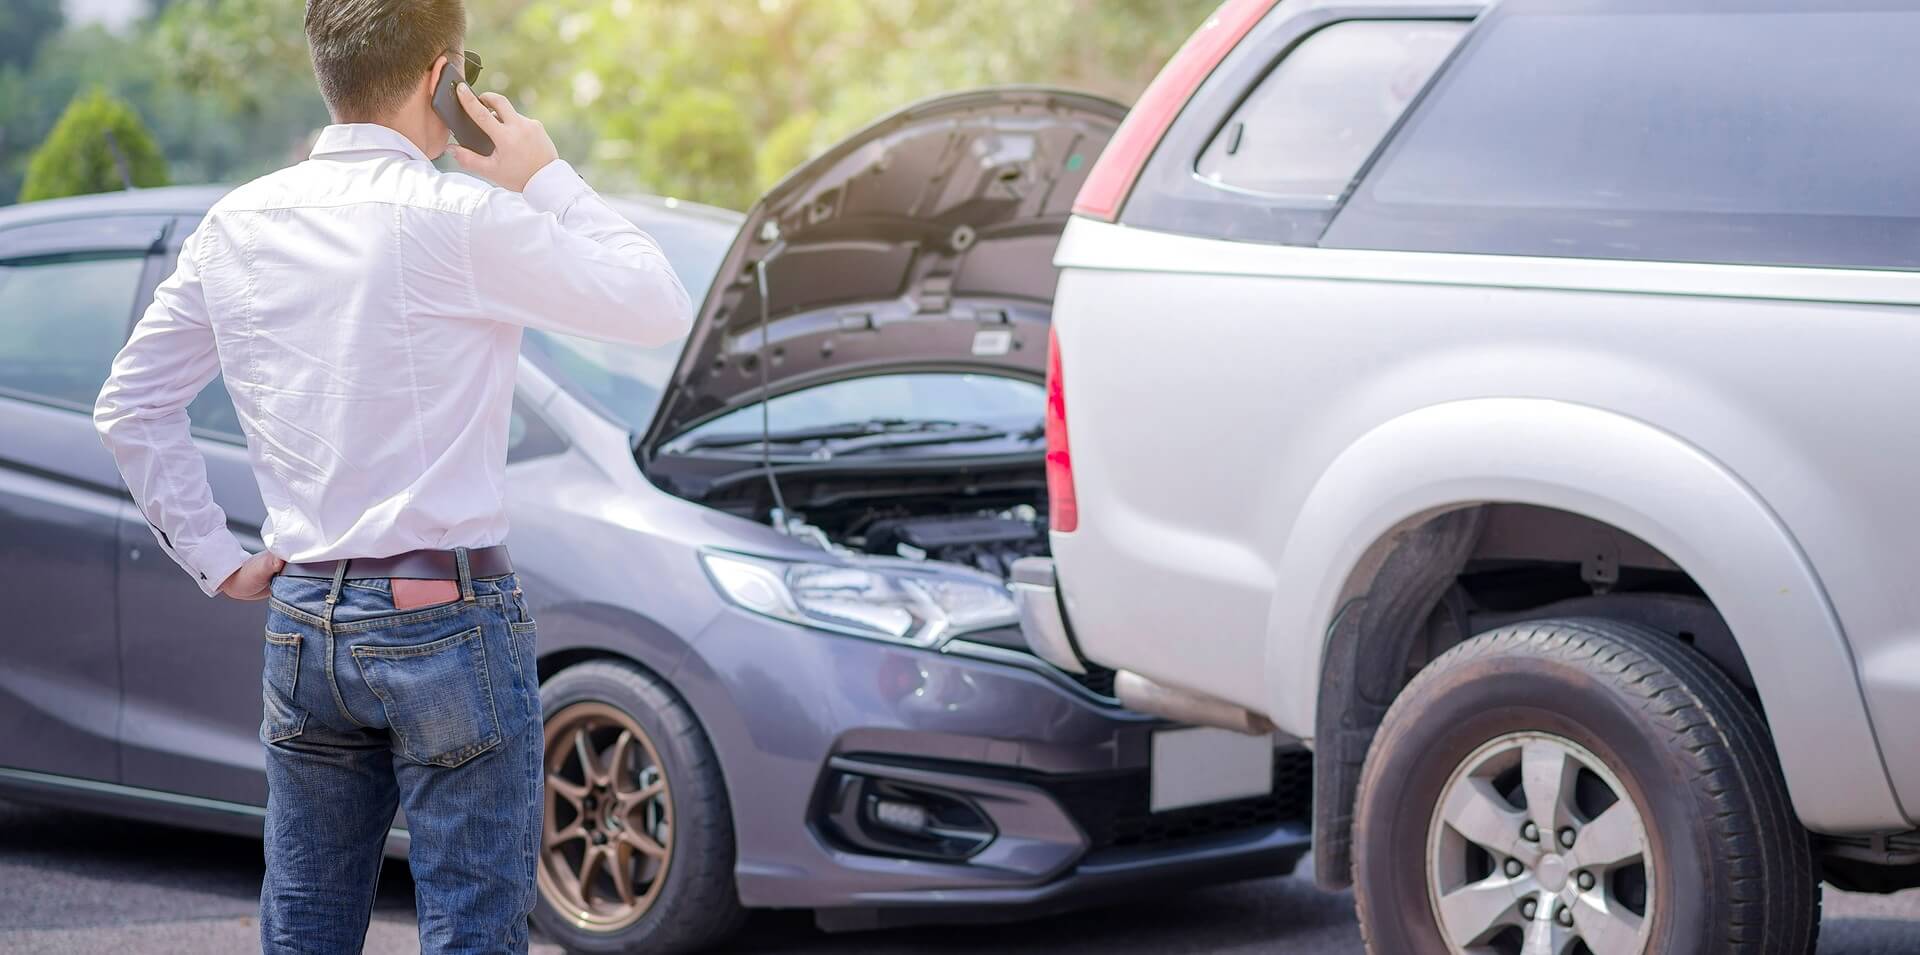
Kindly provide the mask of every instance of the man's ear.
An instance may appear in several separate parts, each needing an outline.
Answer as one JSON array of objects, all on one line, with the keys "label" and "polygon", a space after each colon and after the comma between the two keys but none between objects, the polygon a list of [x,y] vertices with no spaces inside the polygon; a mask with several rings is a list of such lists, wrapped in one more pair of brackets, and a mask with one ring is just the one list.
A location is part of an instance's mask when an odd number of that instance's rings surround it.
[{"label": "man's ear", "polygon": [[423,150],[429,160],[437,160],[444,151],[450,131],[433,107],[433,97],[442,69],[451,69],[450,58],[445,54],[440,54],[422,79],[422,84],[416,91],[417,101],[425,106],[425,116],[421,118],[427,125],[429,145],[423,145]]},{"label": "man's ear", "polygon": [[449,66],[449,57],[443,53],[436,58],[425,76],[424,84],[430,102],[432,92],[441,75],[441,71]]}]

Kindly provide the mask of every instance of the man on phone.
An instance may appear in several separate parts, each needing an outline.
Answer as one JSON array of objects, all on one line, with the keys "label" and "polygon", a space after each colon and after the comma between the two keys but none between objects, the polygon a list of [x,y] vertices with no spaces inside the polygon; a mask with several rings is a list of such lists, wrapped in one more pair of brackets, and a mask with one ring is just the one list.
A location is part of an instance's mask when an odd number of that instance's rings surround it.
[{"label": "man on phone", "polygon": [[[683,336],[691,320],[689,299],[655,242],[608,207],[558,154],[542,127],[498,94],[471,90],[479,59],[466,54],[463,0],[307,0],[304,24],[319,87],[333,117],[306,161],[237,188],[208,212],[115,363],[95,409],[97,426],[162,547],[210,595],[269,602],[264,652],[262,736],[269,780],[261,927],[264,952],[358,952],[363,942],[385,841],[397,807],[405,810],[425,953],[525,952],[541,819],[542,737],[531,620],[505,548],[505,445],[522,327],[651,346]],[[268,514],[263,551],[250,555],[228,529],[190,436],[185,407],[219,373],[233,399]],[[444,70],[461,71],[455,95],[482,153],[456,145],[457,162],[491,182],[435,170],[450,130],[433,97]]]}]

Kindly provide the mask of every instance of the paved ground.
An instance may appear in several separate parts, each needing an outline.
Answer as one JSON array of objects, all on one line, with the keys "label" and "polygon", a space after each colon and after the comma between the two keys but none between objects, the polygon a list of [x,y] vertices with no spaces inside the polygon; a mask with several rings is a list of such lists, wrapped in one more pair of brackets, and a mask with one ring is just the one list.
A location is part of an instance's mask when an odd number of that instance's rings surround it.
[{"label": "paved ground", "polygon": [[[61,811],[0,804],[0,952],[56,955],[239,955],[258,949],[254,910],[260,872],[259,843]],[[1020,926],[907,930],[847,936],[822,936],[803,914],[775,914],[756,918],[732,951],[743,953],[832,953],[850,955],[995,952],[1006,953],[1283,953],[1290,955],[1350,955],[1360,949],[1349,896],[1319,893],[1301,879],[1281,878],[1171,897],[1160,905],[1099,910]],[[1906,955],[1920,951],[1920,892],[1878,898],[1829,892],[1821,955]],[[388,866],[366,951],[379,954],[416,952],[410,882],[401,866]],[[534,950],[552,955],[559,949],[545,943]]]}]

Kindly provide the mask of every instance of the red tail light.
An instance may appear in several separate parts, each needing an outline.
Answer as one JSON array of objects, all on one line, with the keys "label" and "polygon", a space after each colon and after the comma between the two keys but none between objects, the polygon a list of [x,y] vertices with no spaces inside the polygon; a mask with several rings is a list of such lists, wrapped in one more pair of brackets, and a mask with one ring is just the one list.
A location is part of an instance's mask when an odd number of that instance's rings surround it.
[{"label": "red tail light", "polygon": [[1072,533],[1078,526],[1077,500],[1073,481],[1071,453],[1068,434],[1060,352],[1057,334],[1050,329],[1045,426],[1046,451],[1045,460],[1049,496],[1050,530]]},{"label": "red tail light", "polygon": [[1261,20],[1278,0],[1226,0],[1164,67],[1140,97],[1101,154],[1077,196],[1073,212],[1109,222],[1116,221],[1121,206],[1161,138],[1200,85],[1255,24]]}]

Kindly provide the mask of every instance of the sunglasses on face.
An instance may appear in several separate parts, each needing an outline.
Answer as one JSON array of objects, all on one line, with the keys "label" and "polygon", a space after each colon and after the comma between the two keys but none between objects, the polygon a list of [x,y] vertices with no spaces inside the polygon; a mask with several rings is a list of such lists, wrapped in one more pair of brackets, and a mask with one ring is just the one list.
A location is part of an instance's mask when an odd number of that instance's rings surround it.
[{"label": "sunglasses on face", "polygon": [[[470,86],[476,85],[483,66],[481,58],[478,54],[467,50],[464,54],[464,80]],[[452,58],[451,52],[448,57]]]}]

